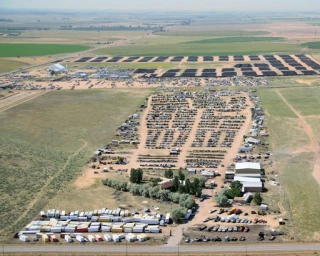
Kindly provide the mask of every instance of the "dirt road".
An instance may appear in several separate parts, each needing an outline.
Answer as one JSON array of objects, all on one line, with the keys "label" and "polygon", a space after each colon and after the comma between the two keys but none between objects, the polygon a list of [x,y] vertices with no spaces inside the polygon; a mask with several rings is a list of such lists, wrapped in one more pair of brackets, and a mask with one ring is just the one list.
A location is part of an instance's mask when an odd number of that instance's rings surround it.
[{"label": "dirt road", "polygon": [[308,124],[303,116],[285,99],[279,90],[275,90],[279,96],[295,114],[298,118],[300,123],[302,126],[304,131],[310,139],[310,143],[307,147],[309,150],[315,154],[315,160],[313,168],[313,176],[320,185],[320,147],[317,140],[317,136],[313,133],[313,131],[312,127]]}]

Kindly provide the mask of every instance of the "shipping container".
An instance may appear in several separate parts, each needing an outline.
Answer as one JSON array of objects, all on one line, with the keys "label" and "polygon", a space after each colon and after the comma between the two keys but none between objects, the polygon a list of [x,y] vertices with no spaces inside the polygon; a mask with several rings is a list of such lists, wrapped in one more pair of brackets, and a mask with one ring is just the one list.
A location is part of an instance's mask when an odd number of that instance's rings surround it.
[{"label": "shipping container", "polygon": [[71,239],[70,235],[65,235],[65,237],[64,237],[67,243],[69,243],[73,242],[72,237]]},{"label": "shipping container", "polygon": [[85,241],[83,236],[78,235],[77,237],[76,235],[76,240],[80,242],[84,242]]},{"label": "shipping container", "polygon": [[96,242],[96,240],[94,236],[90,235],[88,235],[88,240],[91,242]]},{"label": "shipping container", "polygon": [[110,235],[106,234],[104,234],[104,237],[105,241],[110,242],[112,241],[112,239]]},{"label": "shipping container", "polygon": [[19,240],[25,242],[29,242],[29,238],[27,236],[23,235],[21,235],[20,237],[19,235]]}]

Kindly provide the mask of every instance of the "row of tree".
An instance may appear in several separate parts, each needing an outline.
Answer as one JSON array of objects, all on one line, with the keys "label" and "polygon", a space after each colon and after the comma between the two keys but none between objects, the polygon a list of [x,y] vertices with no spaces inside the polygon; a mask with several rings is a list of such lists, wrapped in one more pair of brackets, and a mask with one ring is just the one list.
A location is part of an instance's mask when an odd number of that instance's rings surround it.
[{"label": "row of tree", "polygon": [[131,184],[127,182],[113,179],[106,179],[102,181],[105,186],[111,187],[117,190],[132,193],[133,195],[146,197],[147,198],[159,199],[162,201],[170,201],[174,203],[178,204],[182,207],[189,209],[193,207],[195,203],[191,195],[185,193],[173,192],[169,190],[162,190],[157,186],[153,187],[146,184],[145,185],[137,184]]}]

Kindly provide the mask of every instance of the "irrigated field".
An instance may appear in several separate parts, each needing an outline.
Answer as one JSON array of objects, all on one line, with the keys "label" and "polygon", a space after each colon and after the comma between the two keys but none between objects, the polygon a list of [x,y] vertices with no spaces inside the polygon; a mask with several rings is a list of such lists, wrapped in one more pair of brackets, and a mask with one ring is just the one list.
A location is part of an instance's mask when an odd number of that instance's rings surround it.
[{"label": "irrigated field", "polygon": [[134,91],[129,90],[59,91],[51,92],[33,100],[1,113],[0,118],[0,162],[1,182],[0,191],[1,195],[0,204],[0,218],[5,221],[0,221],[1,239],[6,239],[17,231],[54,197],[56,193],[60,191],[80,174],[83,167],[89,160],[95,148],[104,144],[110,140],[116,128],[128,116],[134,112],[135,108],[144,102],[145,97],[150,94],[150,90],[144,89]]},{"label": "irrigated field", "polygon": [[266,31],[251,31],[231,30],[216,30],[214,31],[177,31],[159,32],[155,33],[155,34],[163,36],[188,36],[186,37],[194,36],[198,36],[200,37],[205,36],[216,37],[235,36],[251,36],[266,35],[270,33]]},{"label": "irrigated field", "polygon": [[38,56],[58,54],[70,53],[87,50],[90,47],[79,45],[65,45],[59,44],[61,45],[55,44],[6,44],[2,43],[1,45],[0,43],[0,57],[6,57],[29,56]]}]

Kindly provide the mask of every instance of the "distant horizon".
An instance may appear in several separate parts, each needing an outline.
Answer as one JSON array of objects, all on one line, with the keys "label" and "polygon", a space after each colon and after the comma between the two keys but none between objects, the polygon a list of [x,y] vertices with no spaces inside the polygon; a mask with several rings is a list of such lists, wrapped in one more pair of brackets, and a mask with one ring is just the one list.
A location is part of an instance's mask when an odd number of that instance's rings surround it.
[{"label": "distant horizon", "polygon": [[320,12],[320,0],[309,0],[305,2],[301,1],[283,0],[266,0],[262,1],[252,0],[225,0],[222,2],[219,0],[164,0],[156,2],[149,0],[92,0],[88,1],[82,0],[56,0],[53,2],[48,2],[41,0],[0,0],[0,9],[29,10],[46,10],[73,11],[77,12],[82,10],[89,11],[130,11],[172,11],[188,11],[197,12],[201,11],[210,12],[280,12],[278,13],[307,12],[314,13]]},{"label": "distant horizon", "polygon": [[215,11],[201,10],[156,10],[152,9],[134,10],[112,9],[107,10],[95,9],[84,9],[68,8],[62,9],[58,8],[56,9],[36,8],[30,7],[32,8],[18,8],[6,7],[0,9],[0,12],[13,11],[19,12],[24,11],[47,12],[55,12],[64,13],[68,12],[69,13],[85,12],[108,13],[143,13],[148,12],[164,14],[167,13],[182,13],[189,14],[196,13],[211,14],[215,13],[232,14],[319,14],[320,16],[320,11],[271,11],[273,10],[267,11],[238,11],[234,10],[234,11],[219,10]]}]

